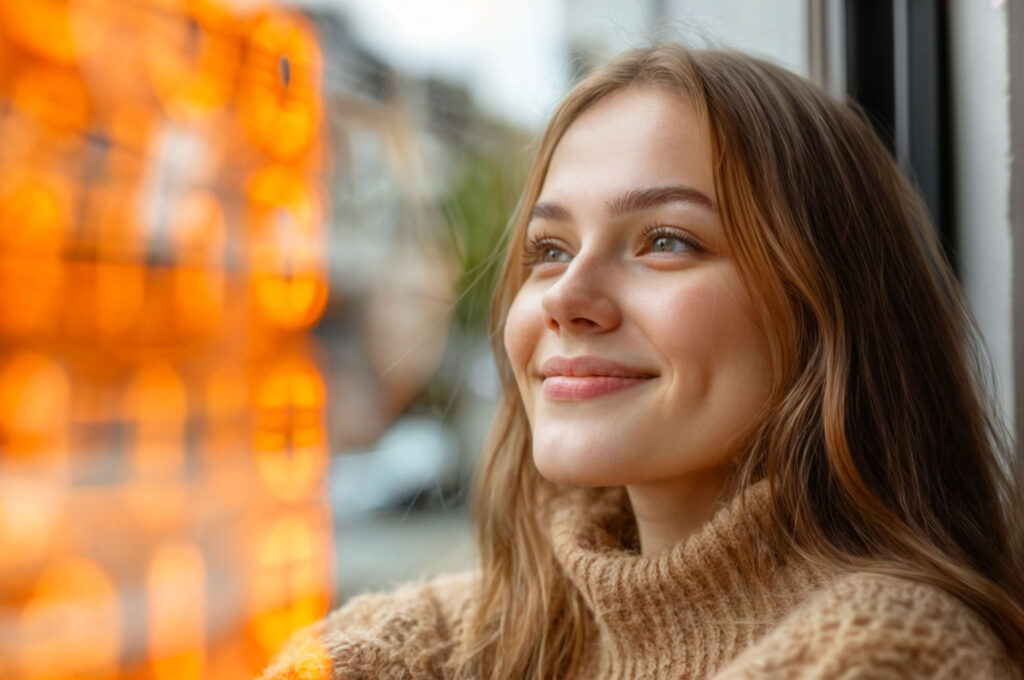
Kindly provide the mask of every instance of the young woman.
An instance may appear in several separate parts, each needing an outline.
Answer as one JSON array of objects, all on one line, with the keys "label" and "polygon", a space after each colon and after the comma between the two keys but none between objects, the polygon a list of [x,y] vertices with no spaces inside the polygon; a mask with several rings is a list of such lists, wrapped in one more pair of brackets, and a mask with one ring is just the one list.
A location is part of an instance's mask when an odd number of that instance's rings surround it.
[{"label": "young woman", "polygon": [[1019,463],[1009,456],[978,377],[976,335],[920,200],[860,115],[795,75],[743,54],[664,45],[624,53],[583,80],[559,107],[545,132],[520,205],[493,308],[495,351],[506,390],[478,473],[475,502],[481,570],[358,598],[293,639],[264,677],[411,678],[1012,678],[1024,667],[1024,598]]}]

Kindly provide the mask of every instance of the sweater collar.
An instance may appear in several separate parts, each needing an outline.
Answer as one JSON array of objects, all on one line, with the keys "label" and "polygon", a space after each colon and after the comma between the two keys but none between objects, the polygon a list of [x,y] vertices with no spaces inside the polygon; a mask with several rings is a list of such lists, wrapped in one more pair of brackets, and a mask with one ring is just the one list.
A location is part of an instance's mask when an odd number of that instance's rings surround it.
[{"label": "sweater collar", "polygon": [[597,644],[592,646],[590,663],[597,663],[596,673],[603,677],[652,677],[681,667],[698,678],[711,674],[776,623],[805,593],[828,580],[829,575],[783,551],[769,537],[769,484],[762,479],[717,508],[712,518],[688,539],[655,557],[644,557],[637,551],[635,527],[624,488],[574,489],[562,493],[552,502],[550,520],[552,546],[559,562],[584,599],[596,624]]}]

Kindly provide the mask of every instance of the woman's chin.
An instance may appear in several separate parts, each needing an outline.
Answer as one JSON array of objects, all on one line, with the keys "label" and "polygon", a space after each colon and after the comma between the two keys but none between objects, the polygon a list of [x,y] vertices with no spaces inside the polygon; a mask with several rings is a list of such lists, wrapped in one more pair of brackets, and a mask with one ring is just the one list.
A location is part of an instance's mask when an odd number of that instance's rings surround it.
[{"label": "woman's chin", "polygon": [[625,464],[620,465],[610,464],[598,451],[584,449],[566,450],[564,448],[554,451],[539,449],[535,446],[533,454],[533,461],[540,474],[549,481],[558,485],[585,487],[602,486],[612,486],[624,484],[627,480],[626,470],[616,468],[625,468]]}]

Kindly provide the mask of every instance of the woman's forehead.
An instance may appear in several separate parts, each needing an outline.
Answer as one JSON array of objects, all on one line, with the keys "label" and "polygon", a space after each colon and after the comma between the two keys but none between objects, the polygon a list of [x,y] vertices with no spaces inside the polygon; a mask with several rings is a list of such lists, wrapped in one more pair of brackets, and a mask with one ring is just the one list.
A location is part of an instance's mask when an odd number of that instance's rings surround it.
[{"label": "woman's forehead", "polygon": [[706,123],[690,100],[663,87],[636,86],[614,92],[595,103],[570,124],[554,149],[537,203],[581,204],[591,205],[597,200],[604,201],[632,190],[641,190],[657,187],[686,187],[709,198],[715,196],[710,135]]}]

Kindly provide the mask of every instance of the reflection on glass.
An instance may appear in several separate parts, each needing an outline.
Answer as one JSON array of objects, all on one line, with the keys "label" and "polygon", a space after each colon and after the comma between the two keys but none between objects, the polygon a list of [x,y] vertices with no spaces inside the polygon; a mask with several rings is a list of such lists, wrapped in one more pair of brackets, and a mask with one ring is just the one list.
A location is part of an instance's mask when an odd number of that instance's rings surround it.
[{"label": "reflection on glass", "polygon": [[172,225],[176,265],[174,270],[176,303],[175,308],[178,319],[184,329],[205,334],[214,333],[220,329],[226,298],[226,275],[224,271],[224,253],[227,235],[226,221],[220,202],[209,190],[197,189],[185,197],[176,209]]},{"label": "reflection on glass", "polygon": [[71,191],[66,182],[54,176],[19,172],[11,167],[6,177],[0,175],[0,255],[0,328],[6,333],[19,336],[54,330],[64,279],[64,265],[62,257],[71,211]]},{"label": "reflection on glass", "polygon": [[255,20],[248,35],[248,52],[241,85],[240,104],[246,131],[253,143],[278,160],[293,160],[311,145],[320,122],[319,88],[320,70],[319,48],[309,29],[290,16],[268,13]]},{"label": "reflection on glass", "polygon": [[152,677],[156,680],[198,680],[204,677],[205,615],[206,584],[204,559],[199,549],[187,543],[167,543],[159,546],[152,555],[147,574],[147,619],[149,654],[152,660]]},{"label": "reflection on glass", "polygon": [[22,608],[20,619],[20,673],[25,680],[62,680],[72,677],[93,680],[116,678],[120,638],[120,617],[116,590],[110,577],[94,563],[82,557],[68,557],[51,564],[37,578],[29,598]]},{"label": "reflection on glass", "polygon": [[326,255],[321,47],[310,25],[296,10],[265,3],[251,7],[217,0],[0,0],[0,632],[0,677],[20,680],[48,678],[249,679],[294,629],[324,615],[332,600],[333,535],[324,491],[328,461],[327,390],[310,330],[322,317],[329,294]]},{"label": "reflection on glass", "polygon": [[321,208],[317,194],[296,171],[286,166],[274,165],[256,172],[248,183],[247,229],[249,234],[249,267],[257,314],[273,324],[288,329],[308,328],[321,316],[327,299],[327,286],[324,256]]},{"label": "reflection on glass", "polygon": [[268,372],[259,378],[256,386],[255,423],[253,449],[260,478],[270,492],[282,500],[291,501],[318,496],[323,493],[322,481],[327,464],[327,444],[323,415],[325,407],[325,389],[318,371],[313,365],[300,359],[282,362],[271,367]]},{"label": "reflection on glass", "polygon": [[323,532],[329,528],[323,518],[310,513],[287,512],[270,519],[258,528],[255,536],[251,562],[254,566],[250,588],[251,630],[256,641],[267,652],[267,658],[281,647],[293,631],[317,621],[326,614],[331,590],[328,584],[328,562],[324,549]]},{"label": "reflection on glass", "polygon": [[67,454],[67,424],[70,407],[70,384],[65,371],[55,360],[42,354],[27,351],[16,354],[0,367],[0,431],[3,437],[3,459],[25,463],[48,464],[50,473],[66,474]]}]

